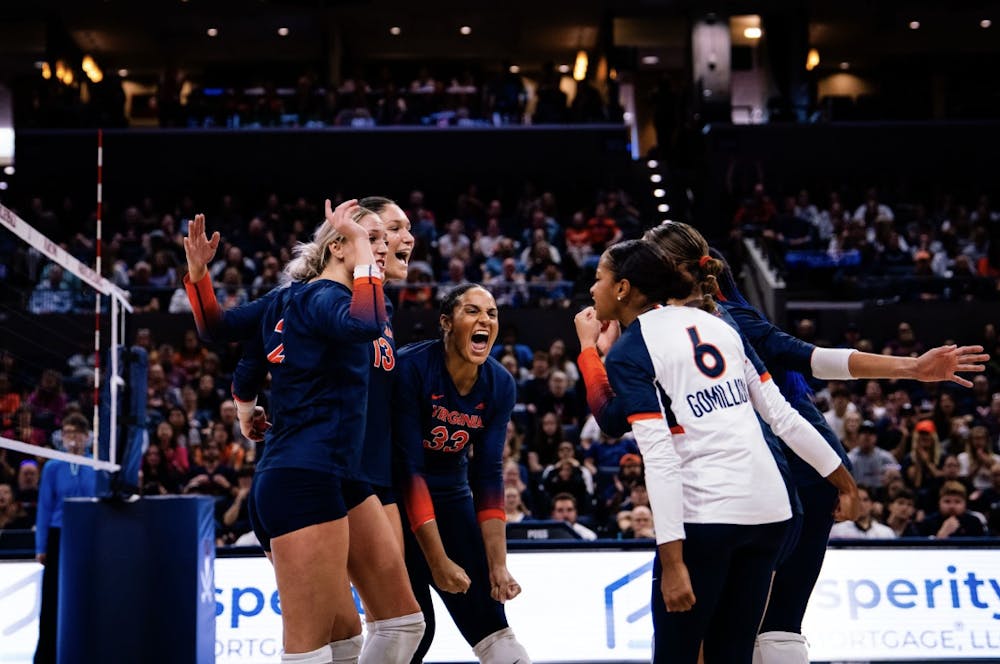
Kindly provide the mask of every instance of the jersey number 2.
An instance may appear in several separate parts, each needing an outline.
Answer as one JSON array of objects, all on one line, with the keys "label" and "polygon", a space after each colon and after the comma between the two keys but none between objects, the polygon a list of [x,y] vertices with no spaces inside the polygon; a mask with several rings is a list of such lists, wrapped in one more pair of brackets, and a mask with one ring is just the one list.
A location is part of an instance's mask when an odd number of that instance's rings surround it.
[{"label": "jersey number 2", "polygon": [[693,346],[695,364],[702,373],[711,378],[718,378],[725,370],[726,364],[723,356],[716,346],[701,341],[697,328],[693,326],[686,329]]}]

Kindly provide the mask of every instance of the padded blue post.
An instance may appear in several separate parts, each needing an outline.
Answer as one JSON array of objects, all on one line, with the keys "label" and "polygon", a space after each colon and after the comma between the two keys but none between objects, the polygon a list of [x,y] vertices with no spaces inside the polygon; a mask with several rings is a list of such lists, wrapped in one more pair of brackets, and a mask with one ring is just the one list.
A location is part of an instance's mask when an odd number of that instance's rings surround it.
[{"label": "padded blue post", "polygon": [[155,496],[128,503],[73,498],[65,502],[61,546],[58,639],[58,664],[134,664],[213,664],[215,643],[214,540],[214,499],[198,496]]},{"label": "padded blue post", "polygon": [[[97,495],[101,497],[137,494],[139,489],[139,471],[147,437],[146,416],[148,357],[144,348],[137,346],[129,348],[120,346],[110,352],[118,352],[119,372],[125,379],[124,389],[119,389],[117,402],[118,408],[117,431],[113,434],[118,438],[117,459],[111,460],[123,466],[112,478],[105,472],[99,473]],[[100,409],[99,454],[101,459],[108,459],[110,454],[110,392],[112,381],[109,373],[102,379]],[[112,366],[106,355],[103,361],[108,369]]]}]

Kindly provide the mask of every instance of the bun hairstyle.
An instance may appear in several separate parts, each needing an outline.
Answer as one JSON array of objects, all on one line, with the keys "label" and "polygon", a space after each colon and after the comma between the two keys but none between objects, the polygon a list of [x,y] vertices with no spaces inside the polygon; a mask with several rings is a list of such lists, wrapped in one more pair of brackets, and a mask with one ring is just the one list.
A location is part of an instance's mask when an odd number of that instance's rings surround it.
[{"label": "bun hairstyle", "polygon": [[[293,257],[285,267],[283,272],[294,282],[306,282],[320,275],[328,263],[330,255],[328,248],[331,243],[336,242],[342,243],[345,239],[343,235],[336,231],[333,225],[324,220],[316,229],[310,242],[298,242],[292,251]],[[371,210],[365,207],[359,207],[351,214],[351,220],[356,223],[366,216],[376,214]]]},{"label": "bun hairstyle", "polygon": [[612,245],[605,253],[605,259],[616,281],[628,280],[632,288],[640,292],[651,302],[663,302],[667,300],[686,296],[692,289],[690,278],[678,269],[674,261],[663,253],[656,244],[643,240],[629,240]]},{"label": "bun hairstyle", "polygon": [[679,270],[690,277],[693,288],[677,299],[691,297],[696,286],[702,297],[700,308],[712,314],[716,311],[715,295],[719,292],[718,277],[723,274],[726,266],[724,262],[710,255],[708,243],[700,233],[690,225],[679,222],[668,222],[652,228],[644,234],[643,239],[655,243],[665,255],[673,260]]}]

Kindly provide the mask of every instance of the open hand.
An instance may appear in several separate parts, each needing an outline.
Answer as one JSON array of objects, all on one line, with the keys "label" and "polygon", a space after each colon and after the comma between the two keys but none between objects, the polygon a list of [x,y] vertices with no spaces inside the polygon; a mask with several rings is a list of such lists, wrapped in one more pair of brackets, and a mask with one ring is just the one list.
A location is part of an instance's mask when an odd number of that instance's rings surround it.
[{"label": "open hand", "polygon": [[187,237],[183,237],[183,244],[188,265],[189,278],[192,282],[196,282],[203,278],[207,272],[208,266],[215,256],[221,238],[219,232],[214,232],[210,240],[206,234],[204,214],[197,214],[194,219],[189,221]]}]

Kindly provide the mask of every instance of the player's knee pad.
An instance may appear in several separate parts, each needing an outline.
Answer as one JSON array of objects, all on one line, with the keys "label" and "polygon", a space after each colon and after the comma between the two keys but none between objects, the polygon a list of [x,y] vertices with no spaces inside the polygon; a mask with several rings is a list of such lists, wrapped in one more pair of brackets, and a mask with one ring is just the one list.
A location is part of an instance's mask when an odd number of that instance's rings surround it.
[{"label": "player's knee pad", "polygon": [[426,627],[423,612],[377,621],[367,623],[368,633],[359,660],[359,664],[406,664],[410,662],[420,643]]},{"label": "player's knee pad", "polygon": [[282,664],[329,664],[332,660],[329,646],[325,646],[316,650],[305,653],[282,653],[280,660]]},{"label": "player's knee pad", "polygon": [[809,664],[807,644],[805,637],[801,634],[793,632],[773,631],[758,634],[754,647],[753,664]]},{"label": "player's knee pad", "polygon": [[512,629],[508,627],[497,631],[484,638],[473,647],[474,652],[481,664],[531,664],[531,660],[523,646],[517,640]]},{"label": "player's knee pad", "polygon": [[332,654],[332,664],[358,664],[358,659],[361,652],[363,640],[363,636],[360,634],[350,638],[332,642],[328,645],[329,649]]}]

